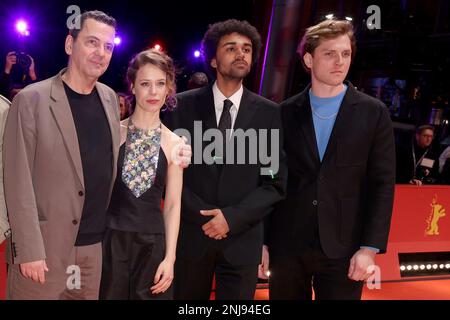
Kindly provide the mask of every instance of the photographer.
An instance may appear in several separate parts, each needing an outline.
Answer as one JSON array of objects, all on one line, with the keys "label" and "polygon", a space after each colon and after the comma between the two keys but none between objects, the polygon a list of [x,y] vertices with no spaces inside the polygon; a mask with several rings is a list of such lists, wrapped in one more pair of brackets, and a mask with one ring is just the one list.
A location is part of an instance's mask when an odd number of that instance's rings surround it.
[{"label": "photographer", "polygon": [[433,148],[432,144],[434,137],[434,127],[430,125],[422,125],[416,129],[416,133],[409,145],[397,147],[397,183],[413,184],[419,186],[423,184],[434,184],[438,182],[439,172],[439,157]]},{"label": "photographer", "polygon": [[23,88],[29,84],[37,81],[37,75],[36,75],[34,59],[29,55],[25,53],[12,51],[6,55],[5,66],[4,71],[0,79],[0,94],[12,100],[15,95]]}]

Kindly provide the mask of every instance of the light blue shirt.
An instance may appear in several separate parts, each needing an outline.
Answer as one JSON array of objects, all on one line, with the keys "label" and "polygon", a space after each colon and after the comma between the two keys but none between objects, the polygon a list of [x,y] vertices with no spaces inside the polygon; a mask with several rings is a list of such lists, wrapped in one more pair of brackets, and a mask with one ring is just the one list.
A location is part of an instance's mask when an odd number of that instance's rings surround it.
[{"label": "light blue shirt", "polygon": [[347,89],[347,85],[344,85],[344,90],[334,97],[322,98],[314,95],[311,89],[309,90],[309,94],[312,112],[313,121],[320,161],[322,161],[324,155],[335,123],[335,121],[341,105]]}]

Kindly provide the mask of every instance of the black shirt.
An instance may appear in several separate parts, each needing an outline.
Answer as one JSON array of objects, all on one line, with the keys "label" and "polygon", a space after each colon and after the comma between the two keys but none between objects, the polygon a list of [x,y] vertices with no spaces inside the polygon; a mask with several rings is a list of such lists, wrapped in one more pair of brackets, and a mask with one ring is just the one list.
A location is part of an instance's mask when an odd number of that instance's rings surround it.
[{"label": "black shirt", "polygon": [[112,195],[108,213],[108,227],[112,229],[131,232],[158,234],[165,234],[163,214],[161,208],[161,202],[166,184],[167,168],[167,159],[161,146],[160,148],[158,162],[154,184],[139,197],[137,199],[122,180],[122,172],[125,155],[125,143],[120,147],[118,161],[117,176]]},{"label": "black shirt", "polygon": [[75,92],[64,83],[65,91],[68,99],[77,133],[83,170],[85,190],[85,200],[78,234],[75,245],[78,246],[90,245],[96,243],[101,242],[106,226],[106,212],[108,204],[108,199],[109,191],[112,179],[113,155],[112,146],[112,138],[108,121],[101,101],[98,93],[95,88],[91,93],[86,95]]}]

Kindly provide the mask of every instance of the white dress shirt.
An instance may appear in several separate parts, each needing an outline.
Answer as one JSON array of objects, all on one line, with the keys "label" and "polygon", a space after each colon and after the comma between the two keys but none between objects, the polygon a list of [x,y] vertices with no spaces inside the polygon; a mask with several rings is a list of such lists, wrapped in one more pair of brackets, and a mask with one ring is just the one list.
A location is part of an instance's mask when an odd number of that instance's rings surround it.
[{"label": "white dress shirt", "polygon": [[218,126],[223,109],[224,104],[224,100],[229,99],[233,104],[230,109],[231,119],[231,129],[233,130],[235,122],[238,112],[242,97],[243,93],[243,86],[240,87],[233,95],[228,98],[224,96],[217,86],[217,82],[215,82],[213,86],[213,92],[215,109],[216,119],[217,126]]}]

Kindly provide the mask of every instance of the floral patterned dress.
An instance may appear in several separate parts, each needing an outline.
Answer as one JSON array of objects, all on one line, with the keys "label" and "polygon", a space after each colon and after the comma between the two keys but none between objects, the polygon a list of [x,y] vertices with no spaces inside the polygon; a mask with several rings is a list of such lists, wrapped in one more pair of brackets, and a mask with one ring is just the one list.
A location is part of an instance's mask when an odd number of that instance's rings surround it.
[{"label": "floral patterned dress", "polygon": [[125,150],[125,156],[122,169],[122,180],[134,195],[137,199],[154,184],[156,175],[160,151],[161,133],[161,124],[158,128],[147,130],[136,127],[132,122],[130,117],[128,124],[128,129]]}]

